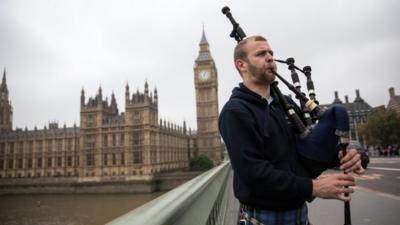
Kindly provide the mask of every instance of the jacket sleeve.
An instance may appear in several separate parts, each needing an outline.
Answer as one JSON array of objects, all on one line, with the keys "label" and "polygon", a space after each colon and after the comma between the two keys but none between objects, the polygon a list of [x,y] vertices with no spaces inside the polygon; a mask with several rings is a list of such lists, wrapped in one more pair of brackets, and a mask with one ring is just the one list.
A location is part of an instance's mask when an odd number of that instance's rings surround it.
[{"label": "jacket sleeve", "polygon": [[245,109],[236,108],[224,109],[220,116],[219,126],[221,134],[228,150],[235,176],[239,176],[239,181],[251,189],[252,195],[259,196],[266,196],[273,199],[277,198],[284,199],[289,199],[302,197],[307,198],[311,197],[312,191],[312,180],[309,178],[296,176],[289,172],[278,169],[263,157],[263,138],[257,130],[256,122]]}]

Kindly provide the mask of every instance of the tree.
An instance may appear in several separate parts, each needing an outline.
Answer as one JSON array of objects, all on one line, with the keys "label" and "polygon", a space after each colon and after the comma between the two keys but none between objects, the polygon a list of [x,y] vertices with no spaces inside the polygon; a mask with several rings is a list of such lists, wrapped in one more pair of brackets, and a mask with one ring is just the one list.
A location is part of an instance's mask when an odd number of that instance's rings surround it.
[{"label": "tree", "polygon": [[198,156],[193,158],[190,162],[190,166],[191,170],[207,170],[212,168],[213,166],[213,162],[205,155],[202,154]]},{"label": "tree", "polygon": [[368,118],[367,122],[359,126],[358,133],[364,136],[367,142],[372,145],[380,145],[384,147],[388,146],[390,144],[400,143],[400,113],[393,111],[381,111],[374,113]]}]

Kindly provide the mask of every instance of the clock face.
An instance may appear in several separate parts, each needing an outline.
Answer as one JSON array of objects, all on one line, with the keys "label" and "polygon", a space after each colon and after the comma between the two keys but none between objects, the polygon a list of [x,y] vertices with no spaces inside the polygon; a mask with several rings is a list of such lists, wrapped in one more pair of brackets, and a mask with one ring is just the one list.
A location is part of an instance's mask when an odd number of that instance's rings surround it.
[{"label": "clock face", "polygon": [[199,78],[201,81],[205,81],[209,79],[210,75],[208,71],[206,70],[202,70],[201,72],[200,70],[198,77],[199,75]]}]

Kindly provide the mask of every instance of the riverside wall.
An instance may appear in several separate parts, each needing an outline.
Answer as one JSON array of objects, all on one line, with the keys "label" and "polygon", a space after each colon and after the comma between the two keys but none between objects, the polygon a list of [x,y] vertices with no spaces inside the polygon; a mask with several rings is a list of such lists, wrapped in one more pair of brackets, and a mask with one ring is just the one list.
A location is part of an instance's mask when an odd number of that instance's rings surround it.
[{"label": "riverside wall", "polygon": [[28,178],[6,178],[0,179],[0,195],[36,194],[90,194],[113,193],[150,193],[158,191],[168,191],[189,180],[202,173],[200,172],[188,172],[180,171],[176,172],[158,174],[151,176],[113,177],[88,177],[84,178],[74,177]]}]

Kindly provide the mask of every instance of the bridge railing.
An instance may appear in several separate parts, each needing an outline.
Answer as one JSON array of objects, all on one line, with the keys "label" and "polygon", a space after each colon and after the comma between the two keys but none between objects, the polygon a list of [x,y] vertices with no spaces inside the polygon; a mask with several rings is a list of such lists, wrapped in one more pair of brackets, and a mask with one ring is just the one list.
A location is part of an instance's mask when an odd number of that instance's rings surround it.
[{"label": "bridge railing", "polygon": [[231,169],[229,160],[220,165],[200,175],[140,207],[133,210],[111,221],[106,225],[138,225],[142,224],[151,225],[215,225],[224,223],[224,214],[226,207],[226,199],[225,189],[228,176]]}]

